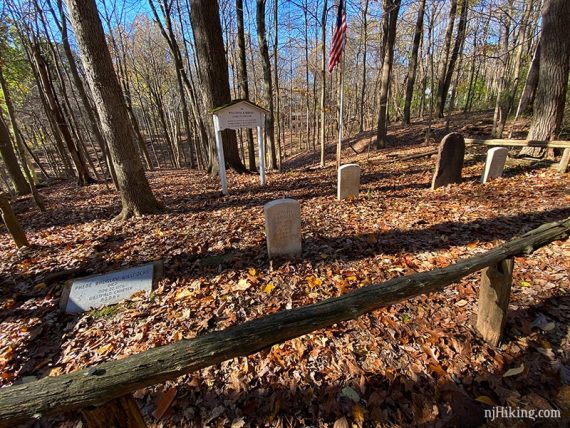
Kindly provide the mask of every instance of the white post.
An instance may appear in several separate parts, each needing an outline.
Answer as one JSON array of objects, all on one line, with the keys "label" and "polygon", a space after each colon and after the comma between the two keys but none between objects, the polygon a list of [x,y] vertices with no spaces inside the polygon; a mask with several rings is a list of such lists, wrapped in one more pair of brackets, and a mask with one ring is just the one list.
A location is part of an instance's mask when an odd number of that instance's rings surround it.
[{"label": "white post", "polygon": [[226,173],[224,153],[223,150],[222,135],[220,129],[219,131],[219,126],[218,121],[216,116],[214,116],[214,121],[215,133],[217,152],[219,164],[219,174],[222,188],[222,192],[224,195],[228,195],[228,190]]},{"label": "white post", "polygon": [[259,163],[260,181],[262,186],[266,186],[265,163],[265,157],[264,134],[264,127],[258,126],[257,129],[257,133],[259,149]]}]

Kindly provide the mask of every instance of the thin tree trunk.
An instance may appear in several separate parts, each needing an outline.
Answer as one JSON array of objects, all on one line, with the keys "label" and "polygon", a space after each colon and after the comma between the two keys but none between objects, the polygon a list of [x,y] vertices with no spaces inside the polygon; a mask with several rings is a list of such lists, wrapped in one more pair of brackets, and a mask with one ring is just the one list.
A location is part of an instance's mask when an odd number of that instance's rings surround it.
[{"label": "thin tree trunk", "polygon": [[379,103],[380,103],[376,145],[379,149],[386,147],[387,127],[388,117],[388,99],[394,53],[394,47],[396,34],[397,20],[401,2],[400,0],[384,0],[384,13],[389,15],[386,42],[384,53],[384,59],[382,69]]},{"label": "thin tree trunk", "polygon": [[320,97],[320,152],[320,166],[325,167],[326,132],[326,113],[325,109],[326,97],[326,35],[327,11],[328,1],[324,0],[323,5],[321,19],[321,79],[322,83]]},{"label": "thin tree trunk", "polygon": [[445,76],[442,87],[440,89],[438,106],[440,109],[438,113],[439,117],[443,117],[446,102],[456,64],[462,49],[465,37],[468,9],[468,0],[463,0],[461,10],[454,47],[453,49],[447,65]]},{"label": "thin tree trunk", "polygon": [[269,168],[276,169],[277,165],[277,161],[274,132],[274,120],[273,91],[271,71],[271,65],[268,50],[268,45],[266,37],[265,18],[265,10],[266,0],[257,0],[256,17],[258,40],[262,62],[264,89],[264,96],[269,112],[266,116],[266,129],[267,141],[270,148],[270,157]]},{"label": "thin tree trunk", "polygon": [[367,64],[368,42],[368,14],[369,0],[364,0],[363,17],[363,28],[361,36],[363,40],[363,49],[362,72],[362,79],[360,95],[359,115],[359,119],[358,132],[363,132],[364,128],[364,121],[365,103],[366,93],[367,71]]},{"label": "thin tree trunk", "polygon": [[443,116],[445,105],[444,106],[445,101],[443,93],[444,89],[445,80],[447,73],[452,38],[456,15],[458,0],[451,0],[449,16],[445,34],[444,43],[442,52],[437,71],[438,81],[437,105],[438,113],[438,117],[442,118]]},{"label": "thin tree trunk", "polygon": [[35,43],[32,47],[34,58],[35,66],[38,72],[42,86],[42,91],[45,95],[49,108],[47,114],[51,114],[57,126],[61,136],[70,154],[78,176],[78,185],[83,186],[95,182],[89,175],[87,167],[73,140],[69,126],[64,116],[51,80],[49,74],[47,65],[40,51],[40,47]]},{"label": "thin tree trunk", "polygon": [[[245,40],[244,29],[243,6],[243,0],[236,0],[237,32],[238,58],[238,87],[240,91],[240,96],[245,99],[249,100],[249,85],[247,71]],[[255,149],[252,129],[248,128],[246,131],[248,152],[248,158],[249,170],[253,172],[257,171],[256,164]]]}]

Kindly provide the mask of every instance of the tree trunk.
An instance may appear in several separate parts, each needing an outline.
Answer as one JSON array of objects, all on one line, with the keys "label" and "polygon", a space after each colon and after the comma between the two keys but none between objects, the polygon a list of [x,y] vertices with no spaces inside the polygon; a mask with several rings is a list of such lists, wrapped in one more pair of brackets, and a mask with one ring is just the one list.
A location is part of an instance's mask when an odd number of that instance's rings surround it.
[{"label": "tree trunk", "polygon": [[499,72],[499,81],[498,85],[494,111],[493,126],[491,134],[493,138],[502,138],[503,126],[501,125],[503,122],[503,117],[506,113],[502,102],[503,94],[506,84],[506,76],[508,71],[509,57],[509,49],[510,23],[513,10],[511,0],[509,13],[505,13],[502,24],[502,32],[499,43],[500,47],[500,58],[501,64]]},{"label": "tree trunk", "polygon": [[145,175],[141,161],[137,153],[134,143],[134,137],[122,91],[113,67],[111,57],[105,40],[105,36],[96,5],[95,0],[67,0],[69,15],[75,33],[87,79],[102,123],[102,127],[115,168],[122,204],[122,210],[118,218],[125,219],[132,216],[159,212],[161,207],[155,198]]},{"label": "tree trunk", "polygon": [[17,247],[19,248],[23,246],[30,246],[26,236],[24,231],[16,217],[11,207],[7,197],[4,194],[0,193],[0,209],[2,216],[4,222]]},{"label": "tree trunk", "polygon": [[[570,34],[568,30],[570,26],[570,3],[566,0],[546,0],[543,7],[542,18],[542,25],[539,79],[534,106],[533,117],[527,139],[532,140],[549,140],[556,139],[560,132],[564,111],[570,63]],[[524,148],[519,154],[536,157],[544,157],[545,149],[531,148]]]},{"label": "tree trunk", "polygon": [[449,16],[445,36],[443,48],[437,71],[438,83],[437,103],[438,117],[443,118],[445,106],[445,99],[443,94],[445,81],[447,75],[447,71],[454,25],[456,16],[458,0],[451,0]]},{"label": "tree trunk", "polygon": [[529,113],[533,106],[539,79],[541,51],[541,44],[539,40],[531,64],[526,78],[525,87],[521,96],[517,110],[516,117],[518,117],[522,114]]},{"label": "tree trunk", "polygon": [[68,124],[64,116],[49,74],[48,66],[41,53],[39,45],[35,44],[32,47],[33,57],[34,61],[42,87],[42,91],[45,95],[49,110],[46,114],[51,114],[63,140],[70,154],[78,176],[78,183],[81,187],[96,181],[89,176],[87,166],[78,149],[74,141]]},{"label": "tree trunk", "polygon": [[165,21],[166,31],[159,17],[154,4],[153,0],[149,0],[149,4],[162,34],[168,44],[173,57],[174,65],[176,69],[177,82],[178,84],[182,110],[182,114],[187,141],[190,149],[190,168],[196,168],[194,149],[190,141],[190,132],[189,115],[183,79],[184,67],[181,52],[177,41],[174,32],[171,19],[172,5],[172,1],[161,1],[159,2]]},{"label": "tree trunk", "polygon": [[12,145],[10,139],[8,131],[3,122],[0,126],[0,153],[5,165],[13,187],[17,194],[21,195],[28,194],[30,191],[28,184],[20,168]]},{"label": "tree trunk", "polygon": [[379,103],[380,103],[376,145],[379,149],[386,147],[387,128],[388,116],[388,98],[394,54],[394,48],[396,33],[396,25],[401,2],[400,0],[384,0],[384,13],[389,16],[386,39],[386,43],[384,51],[384,59],[382,68]]},{"label": "tree trunk", "polygon": [[[462,49],[464,43],[468,10],[468,0],[463,0],[461,10],[460,19],[458,25],[455,43],[449,61],[443,82],[443,86],[441,89],[439,103],[439,107],[444,109],[446,102],[456,64]],[[438,111],[439,117],[443,117],[445,111],[443,110]]]},{"label": "tree trunk", "polygon": [[408,69],[406,89],[402,123],[405,124],[410,124],[411,114],[411,106],[416,76],[418,57],[418,53],[423,30],[423,25],[425,10],[425,6],[426,0],[421,0],[419,6],[413,42],[413,46]]},{"label": "tree trunk", "polygon": [[274,123],[273,88],[271,72],[271,65],[268,50],[268,45],[266,37],[265,18],[265,10],[266,0],[257,0],[256,17],[257,30],[258,40],[262,62],[264,89],[264,96],[269,112],[266,116],[266,133],[268,145],[270,148],[270,156],[269,169],[276,169],[277,165],[277,161],[274,131]]},{"label": "tree trunk", "polygon": [[326,34],[327,10],[328,0],[324,0],[321,18],[321,37],[322,41],[321,48],[321,80],[320,109],[320,166],[325,167],[326,132],[326,113],[325,109],[326,99]]},{"label": "tree trunk", "polygon": [[275,142],[278,152],[278,169],[281,170],[283,160],[282,145],[282,139],[281,134],[282,130],[281,115],[281,111],[280,104],[281,106],[279,79],[278,64],[279,56],[278,52],[279,36],[278,28],[279,23],[278,8],[278,4],[279,0],[274,0],[273,8],[274,28],[274,35],[273,56],[274,64],[273,68],[274,76],[275,100],[275,111],[274,120],[276,125]]},{"label": "tree trunk", "polygon": [[[237,30],[238,60],[238,88],[240,91],[240,96],[245,99],[249,100],[249,85],[247,73],[246,50],[245,44],[244,25],[243,0],[236,0]],[[257,171],[256,164],[255,149],[252,129],[246,129],[247,141],[249,170],[253,172]]]},{"label": "tree trunk", "polygon": [[[218,0],[190,0],[190,17],[194,36],[196,53],[199,73],[207,110],[229,103],[231,99],[227,61],[225,52],[219,13]],[[222,133],[224,154],[225,160],[229,167],[239,172],[247,171],[240,158],[235,131],[227,130]],[[208,129],[211,133],[209,148],[211,153],[215,152],[215,142],[213,134],[213,126],[210,119]],[[212,164],[212,172],[216,172],[217,168]]]},{"label": "tree trunk", "polygon": [[[26,154],[24,148],[24,143],[19,129],[17,123],[9,89],[3,75],[3,70],[1,64],[2,59],[0,57],[0,87],[3,92],[4,98],[8,111],[14,135],[16,150],[20,157],[20,160],[24,174],[33,200],[41,212],[45,211],[45,206],[43,201],[36,188],[33,174],[27,162]],[[10,144],[9,133],[7,127],[3,121],[0,113],[0,127],[2,127],[0,139],[1,139],[6,141],[0,144],[5,146]]]},{"label": "tree trunk", "polygon": [[[358,129],[359,133],[364,131],[364,127],[365,98],[366,95],[367,67],[366,68],[367,60],[367,56],[368,48],[367,50],[368,40],[368,14],[369,0],[364,0],[363,17],[363,30],[361,36],[363,40],[363,44],[362,79],[360,95],[359,116],[359,125]],[[416,55],[417,58],[417,52]]]}]

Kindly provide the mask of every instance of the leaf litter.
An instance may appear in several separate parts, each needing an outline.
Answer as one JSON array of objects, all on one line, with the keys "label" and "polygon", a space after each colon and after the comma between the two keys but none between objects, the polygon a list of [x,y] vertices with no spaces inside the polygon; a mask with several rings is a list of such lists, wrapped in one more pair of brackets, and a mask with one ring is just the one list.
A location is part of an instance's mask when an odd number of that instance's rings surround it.
[{"label": "leaf litter", "polygon": [[[169,209],[166,213],[117,223],[108,220],[119,210],[119,198],[100,184],[79,189],[65,182],[41,190],[51,208],[47,213],[36,213],[27,197],[13,203],[34,247],[21,252],[14,249],[4,229],[0,229],[0,284],[2,291],[0,318],[0,385],[9,385],[33,377],[55,376],[224,328],[279,311],[342,295],[356,288],[447,265],[482,252],[540,224],[570,216],[568,178],[542,166],[529,167],[523,161],[509,161],[504,178],[482,185],[478,182],[484,151],[469,149],[462,184],[429,191],[434,159],[424,158],[401,163],[393,155],[420,153],[425,147],[405,147],[356,156],[345,150],[346,160],[359,162],[363,171],[360,198],[336,202],[334,168],[298,168],[282,174],[269,173],[267,188],[260,188],[257,176],[229,174],[230,196],[221,197],[217,180],[199,172],[185,170],[148,172],[153,189]],[[470,275],[440,292],[424,295],[286,342],[250,356],[237,358],[184,376],[165,385],[156,385],[134,393],[149,426],[390,426],[394,425],[480,423],[484,409],[491,405],[569,409],[570,375],[568,338],[570,249],[569,241],[559,241],[516,261],[504,343],[493,349],[477,336],[472,324],[477,305],[479,274]],[[142,294],[114,306],[77,315],[60,314],[58,304],[67,271],[81,277],[160,259],[166,268],[151,294]],[[269,261],[265,248],[263,204],[282,197],[293,197],[302,203],[303,255],[300,259]],[[53,426],[75,426],[78,416],[69,414],[49,418]]]}]

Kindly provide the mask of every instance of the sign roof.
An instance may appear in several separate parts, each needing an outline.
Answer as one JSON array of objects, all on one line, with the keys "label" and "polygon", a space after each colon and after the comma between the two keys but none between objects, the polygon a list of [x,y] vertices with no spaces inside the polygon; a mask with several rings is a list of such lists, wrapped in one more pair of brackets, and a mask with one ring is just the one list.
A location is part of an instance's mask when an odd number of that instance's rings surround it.
[{"label": "sign roof", "polygon": [[248,100],[244,99],[235,99],[237,100],[233,100],[229,103],[216,107],[210,111],[213,114],[217,114],[229,108],[244,103],[242,104],[247,104],[247,105],[264,113],[269,113],[269,111],[255,104]]}]

